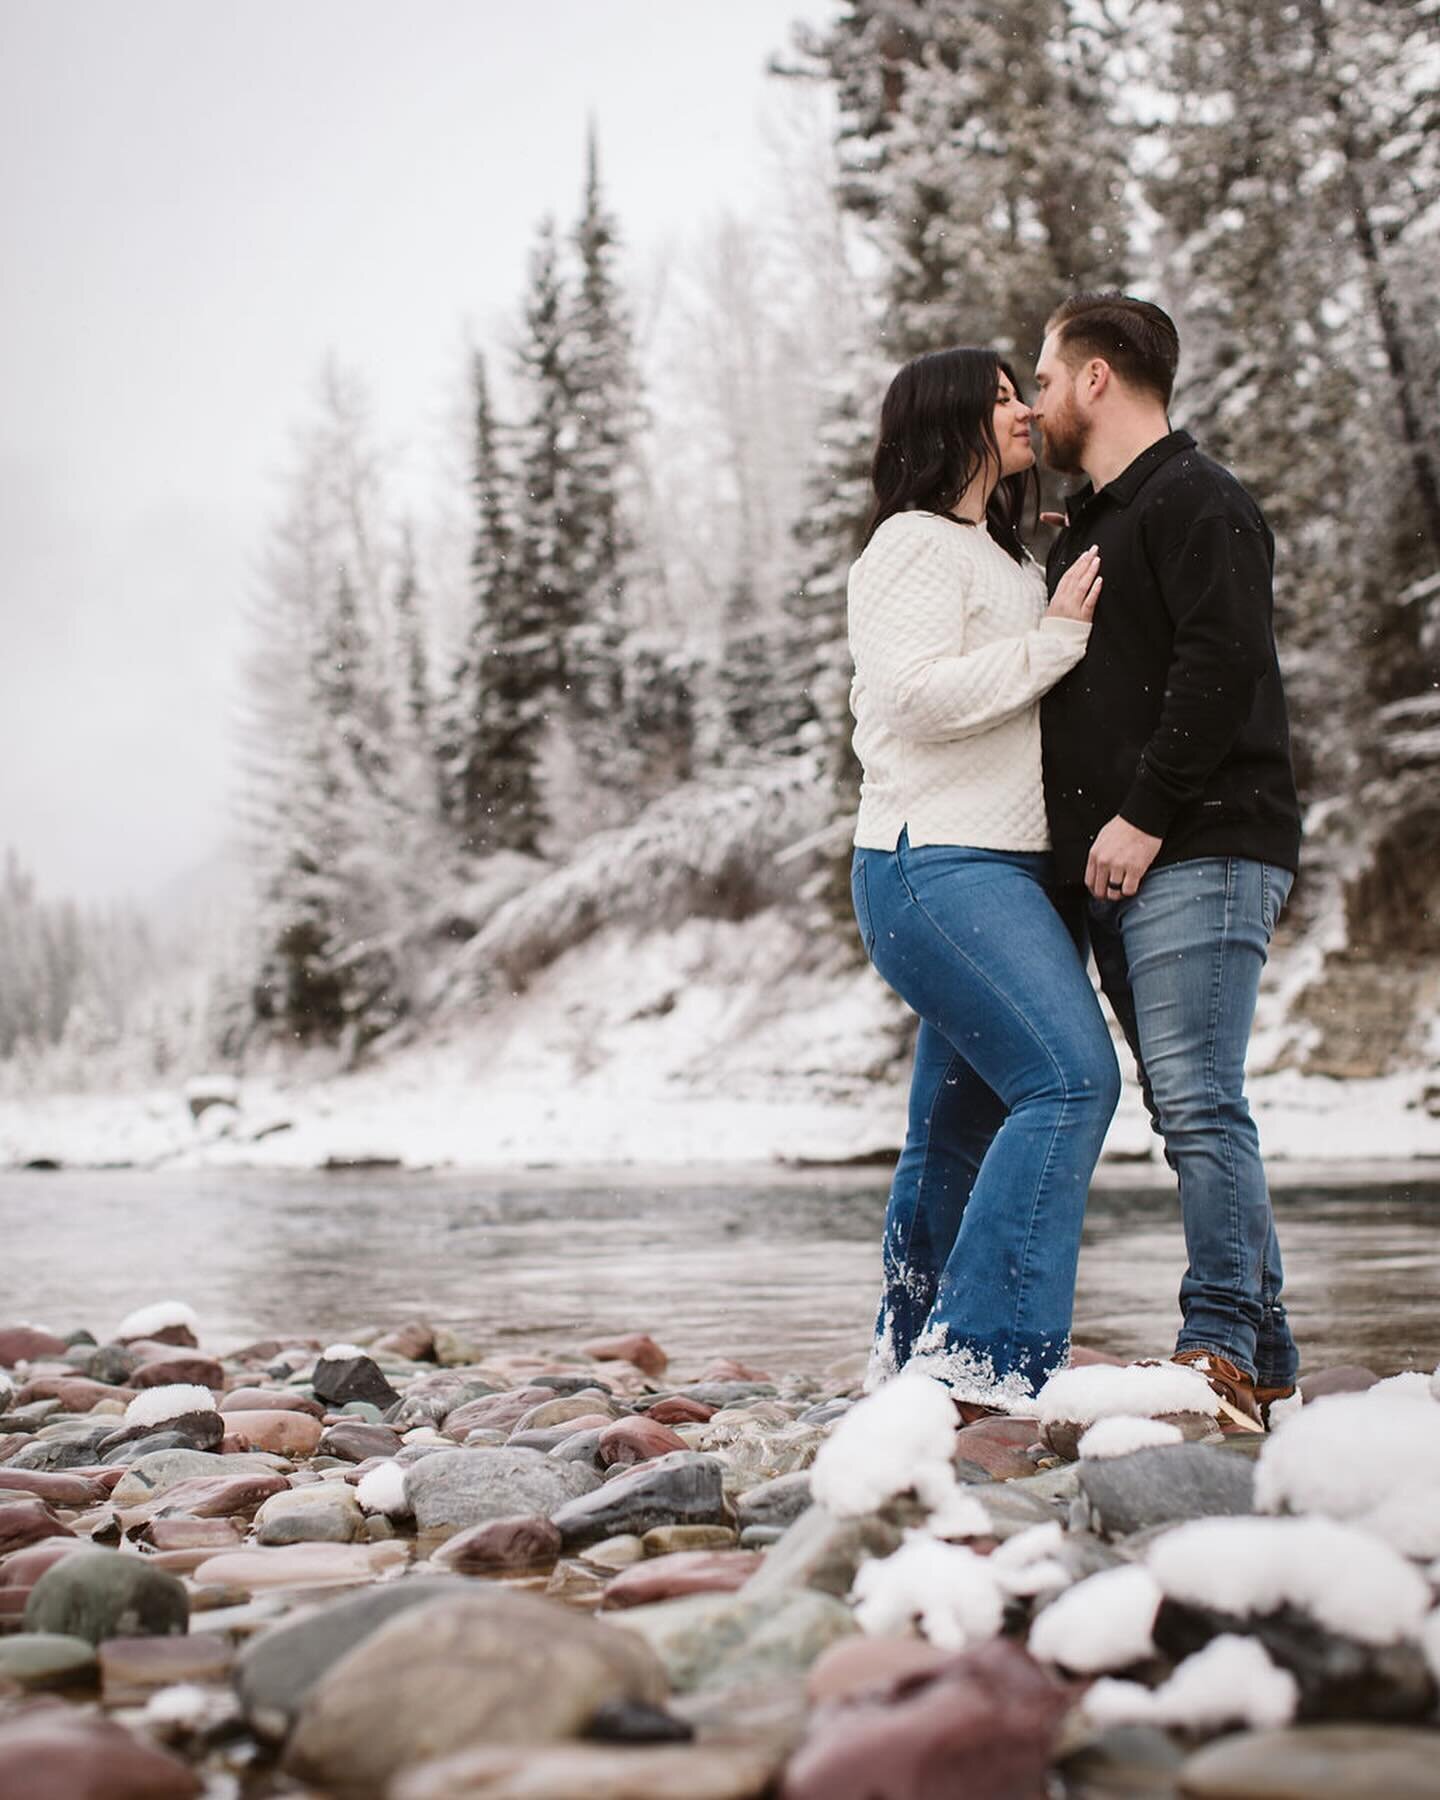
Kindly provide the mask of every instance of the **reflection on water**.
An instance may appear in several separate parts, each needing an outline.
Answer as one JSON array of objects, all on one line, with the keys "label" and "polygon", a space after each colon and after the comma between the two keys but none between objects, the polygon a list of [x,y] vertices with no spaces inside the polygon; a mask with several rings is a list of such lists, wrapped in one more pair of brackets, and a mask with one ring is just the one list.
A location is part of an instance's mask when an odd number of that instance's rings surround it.
[{"label": "reflection on water", "polygon": [[[672,1175],[645,1185],[514,1183],[463,1175],[81,1172],[0,1174],[0,1317],[39,1320],[63,1331],[84,1323],[101,1336],[130,1308],[159,1298],[185,1298],[200,1314],[206,1343],[221,1348],[282,1329],[334,1337],[420,1315],[494,1342],[557,1347],[613,1330],[647,1328],[687,1365],[722,1351],[779,1367],[811,1368],[866,1345],[875,1296],[885,1176],[863,1170],[841,1185],[834,1176],[687,1185]],[[1276,1194],[1291,1316],[1307,1367],[1359,1360],[1383,1373],[1440,1359],[1434,1232],[1440,1220],[1440,1182],[1402,1178],[1361,1188],[1299,1187]],[[1130,1186],[1097,1190],[1091,1201],[1077,1302],[1076,1337],[1126,1355],[1167,1351],[1173,1341],[1183,1250],[1173,1192]]]}]

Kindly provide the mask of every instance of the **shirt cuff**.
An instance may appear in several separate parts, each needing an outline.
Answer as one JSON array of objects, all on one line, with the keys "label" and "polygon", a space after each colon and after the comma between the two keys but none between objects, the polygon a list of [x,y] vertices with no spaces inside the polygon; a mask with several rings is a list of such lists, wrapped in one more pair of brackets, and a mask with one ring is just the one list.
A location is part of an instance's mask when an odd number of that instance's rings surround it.
[{"label": "shirt cuff", "polygon": [[1118,816],[1137,829],[1149,835],[1164,838],[1180,806],[1149,783],[1143,770],[1137,777],[1119,810]]},{"label": "shirt cuff", "polygon": [[1056,615],[1045,615],[1037,628],[1043,632],[1088,636],[1092,628],[1090,622],[1066,618]]}]

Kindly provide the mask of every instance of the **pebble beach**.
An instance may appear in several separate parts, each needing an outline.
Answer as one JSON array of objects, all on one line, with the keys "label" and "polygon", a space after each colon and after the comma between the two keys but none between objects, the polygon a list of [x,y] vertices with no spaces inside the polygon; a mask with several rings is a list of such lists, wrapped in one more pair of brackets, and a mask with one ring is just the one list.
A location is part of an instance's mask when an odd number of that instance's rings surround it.
[{"label": "pebble beach", "polygon": [[800,1373],[663,1345],[645,1331],[521,1353],[421,1321],[332,1343],[297,1331],[214,1353],[189,1306],[160,1300],[101,1335],[79,1327],[0,1326],[0,1800],[152,1800],[161,1796],[565,1800],[941,1800],[945,1796],[1433,1796],[1440,1738],[1440,1378],[1427,1366],[1383,1379],[1357,1365],[1313,1370],[1264,1435],[1226,1418],[1198,1374],[1078,1349],[1025,1416],[961,1425],[943,1388],[915,1375],[863,1394],[864,1353]]}]

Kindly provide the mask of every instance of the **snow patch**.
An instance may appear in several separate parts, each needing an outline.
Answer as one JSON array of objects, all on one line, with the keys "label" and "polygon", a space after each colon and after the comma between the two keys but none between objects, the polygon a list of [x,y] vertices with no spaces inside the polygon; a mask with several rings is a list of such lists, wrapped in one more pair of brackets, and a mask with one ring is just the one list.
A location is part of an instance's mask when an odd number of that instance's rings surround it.
[{"label": "snow patch", "polygon": [[937,1539],[948,1541],[970,1537],[990,1536],[993,1530],[993,1520],[980,1500],[957,1484],[951,1494],[932,1511],[926,1522],[927,1531]]},{"label": "snow patch", "polygon": [[1103,1571],[1076,1584],[1039,1614],[1030,1631],[1028,1649],[1039,1659],[1057,1664],[1079,1675],[1092,1675],[1128,1667],[1154,1654],[1153,1626],[1162,1596],[1161,1588],[1149,1571],[1139,1566],[1124,1566]]},{"label": "snow patch", "polygon": [[1164,1446],[1184,1442],[1183,1434],[1177,1426],[1164,1420],[1116,1414],[1101,1419],[1091,1426],[1079,1441],[1078,1450],[1081,1459],[1106,1459],[1128,1455],[1140,1449]]},{"label": "snow patch", "polygon": [[1152,1418],[1162,1414],[1195,1413],[1216,1416],[1219,1399],[1203,1376],[1186,1365],[1166,1362],[1153,1364],[1099,1365],[1062,1370],[1048,1380],[1036,1400],[1041,1425],[1065,1422],[1089,1425],[1111,1417]]},{"label": "snow patch", "polygon": [[957,1486],[952,1463],[958,1420],[950,1394],[942,1384],[909,1369],[861,1399],[841,1417],[818,1452],[811,1472],[811,1497],[841,1518],[872,1512],[887,1501],[913,1488],[927,1508],[945,1508],[953,1499]]},{"label": "snow patch", "polygon": [[358,1346],[343,1343],[329,1346],[320,1352],[317,1362],[350,1360],[358,1358],[370,1358],[370,1352]]},{"label": "snow patch", "polygon": [[1095,1683],[1082,1702],[1084,1712],[1098,1728],[1141,1723],[1203,1731],[1234,1724],[1260,1730],[1286,1726],[1294,1717],[1299,1695],[1296,1679],[1287,1671],[1276,1666],[1258,1640],[1224,1633],[1181,1663],[1167,1681],[1154,1691],[1132,1682],[1103,1679]]},{"label": "snow patch", "polygon": [[198,1318],[193,1309],[185,1303],[171,1300],[159,1302],[134,1310],[122,1320],[115,1333],[116,1341],[149,1338],[158,1332],[176,1327],[186,1327],[198,1337]]},{"label": "snow patch", "polygon": [[1428,1582],[1400,1554],[1365,1531],[1320,1518],[1255,1518],[1209,1518],[1182,1525],[1156,1539],[1147,1556],[1147,1566],[1167,1596],[1242,1617],[1269,1614],[1288,1604],[1305,1612],[1325,1629],[1370,1644],[1390,1644],[1414,1636],[1431,1603]]},{"label": "snow patch", "polygon": [[125,1426],[154,1425],[191,1414],[218,1411],[215,1396],[209,1389],[198,1385],[172,1384],[152,1388],[137,1395],[126,1407],[124,1418]]},{"label": "snow patch", "polygon": [[358,1503],[366,1512],[378,1512],[390,1517],[405,1517],[411,1513],[412,1508],[405,1491],[405,1469],[400,1463],[392,1460],[380,1464],[363,1475],[355,1490]]},{"label": "snow patch", "polygon": [[1434,1399],[1432,1388],[1433,1377],[1428,1374],[1416,1371],[1405,1371],[1380,1380],[1361,1397],[1401,1397],[1428,1400]]},{"label": "snow patch", "polygon": [[1057,1521],[1021,1531],[996,1548],[989,1558],[992,1570],[1004,1591],[1019,1597],[1031,1597],[1053,1592],[1068,1586],[1073,1578],[1059,1558],[1064,1542],[1064,1531]]},{"label": "snow patch", "polygon": [[851,1592],[857,1622],[866,1634],[881,1635],[907,1632],[917,1621],[924,1636],[941,1649],[956,1650],[997,1637],[1003,1621],[1004,1595],[986,1559],[963,1546],[941,1543],[924,1533],[912,1533],[892,1556],[865,1562],[857,1572]]},{"label": "snow patch", "polygon": [[[1262,1449],[1256,1473],[1255,1504],[1259,1512],[1325,1516],[1359,1525],[1410,1557],[1440,1557],[1440,1406],[1415,1387],[1383,1383],[1365,1393],[1322,1397],[1276,1428]],[[1428,1386],[1427,1377],[1417,1375],[1414,1381]]]}]

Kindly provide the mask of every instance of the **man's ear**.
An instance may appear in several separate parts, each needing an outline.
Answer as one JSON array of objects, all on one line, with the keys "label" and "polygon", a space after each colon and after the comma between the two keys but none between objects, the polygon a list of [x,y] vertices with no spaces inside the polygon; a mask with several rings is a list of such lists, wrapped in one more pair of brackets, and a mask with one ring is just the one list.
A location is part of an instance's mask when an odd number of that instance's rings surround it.
[{"label": "man's ear", "polygon": [[1094,401],[1106,392],[1111,382],[1113,372],[1108,362],[1101,358],[1093,358],[1085,365],[1084,376],[1087,399]]}]

